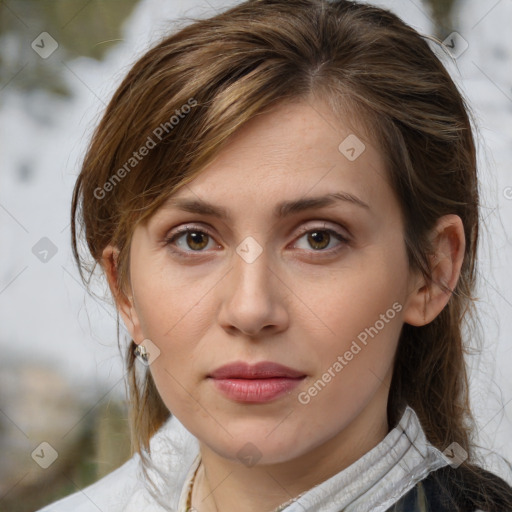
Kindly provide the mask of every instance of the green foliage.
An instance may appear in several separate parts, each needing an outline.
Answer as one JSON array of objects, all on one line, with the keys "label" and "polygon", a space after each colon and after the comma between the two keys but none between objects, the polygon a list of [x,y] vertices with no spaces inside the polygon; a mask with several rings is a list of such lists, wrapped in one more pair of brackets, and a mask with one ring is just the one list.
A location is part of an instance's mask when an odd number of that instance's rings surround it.
[{"label": "green foliage", "polygon": [[[0,59],[0,75],[1,89],[7,86],[26,91],[41,89],[67,96],[69,92],[62,74],[68,72],[63,66],[62,61],[67,62],[74,58],[82,56],[100,60],[110,48],[120,40],[122,24],[132,11],[138,0],[19,0],[15,2],[3,2],[0,8],[0,40],[3,44]],[[43,59],[32,49],[31,44],[42,32],[48,32],[57,42],[59,47],[49,58]]]}]

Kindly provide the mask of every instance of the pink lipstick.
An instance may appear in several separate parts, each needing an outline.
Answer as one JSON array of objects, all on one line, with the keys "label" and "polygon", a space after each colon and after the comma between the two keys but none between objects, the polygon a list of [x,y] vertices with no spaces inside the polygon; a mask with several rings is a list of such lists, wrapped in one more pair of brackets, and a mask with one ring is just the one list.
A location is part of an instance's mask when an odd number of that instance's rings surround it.
[{"label": "pink lipstick", "polygon": [[253,365],[243,362],[237,362],[224,365],[208,375],[218,390],[228,398],[238,402],[251,403],[263,403],[273,400],[295,388],[304,379],[306,375],[302,372],[277,363],[265,361]]}]

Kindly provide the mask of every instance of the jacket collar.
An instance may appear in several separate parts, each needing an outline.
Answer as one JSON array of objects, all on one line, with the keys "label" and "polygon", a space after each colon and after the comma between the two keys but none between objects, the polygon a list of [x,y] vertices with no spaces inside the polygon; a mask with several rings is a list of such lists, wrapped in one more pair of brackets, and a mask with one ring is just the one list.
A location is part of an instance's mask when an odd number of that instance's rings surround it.
[{"label": "jacket collar", "polygon": [[[417,415],[411,407],[407,406],[399,422],[380,443],[355,462],[337,474],[309,490],[285,508],[282,512],[337,512],[341,510],[349,512],[384,512],[431,472],[449,463],[441,452],[427,441]],[[199,460],[199,441],[186,430],[176,417],[171,416],[150,440],[151,457],[149,461],[148,474],[155,483],[154,490],[145,475],[139,458],[138,485],[133,491],[124,512],[138,512],[143,509],[148,512],[178,512],[182,492]]]}]

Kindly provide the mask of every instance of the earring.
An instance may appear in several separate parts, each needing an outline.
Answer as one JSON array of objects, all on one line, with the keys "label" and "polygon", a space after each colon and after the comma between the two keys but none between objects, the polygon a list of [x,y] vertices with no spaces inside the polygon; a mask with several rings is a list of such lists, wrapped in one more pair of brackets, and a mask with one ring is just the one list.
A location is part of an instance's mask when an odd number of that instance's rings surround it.
[{"label": "earring", "polygon": [[135,349],[134,350],[135,356],[141,358],[144,363],[147,363],[150,355],[145,346],[141,344],[137,345]]}]

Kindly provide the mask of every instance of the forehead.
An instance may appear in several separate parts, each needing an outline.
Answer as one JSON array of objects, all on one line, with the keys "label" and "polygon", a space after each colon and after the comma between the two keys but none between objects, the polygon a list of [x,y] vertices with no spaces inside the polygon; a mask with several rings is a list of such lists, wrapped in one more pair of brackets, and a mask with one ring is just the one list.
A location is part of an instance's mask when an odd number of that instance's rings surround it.
[{"label": "forehead", "polygon": [[217,155],[193,180],[169,197],[164,206],[182,206],[189,211],[202,209],[201,213],[210,213],[224,218],[228,217],[227,208],[220,206],[216,208],[205,203],[229,204],[244,198],[247,204],[262,206],[268,201],[272,201],[274,216],[280,216],[301,207],[296,201],[292,204],[289,200],[301,197],[303,202],[308,199],[312,201],[322,195],[336,195],[361,206],[368,203],[372,195],[382,189],[382,182],[386,180],[384,160],[379,150],[366,134],[361,124],[352,119],[348,122],[333,113],[325,103],[304,101],[292,103],[282,103],[252,119],[236,131]]}]

